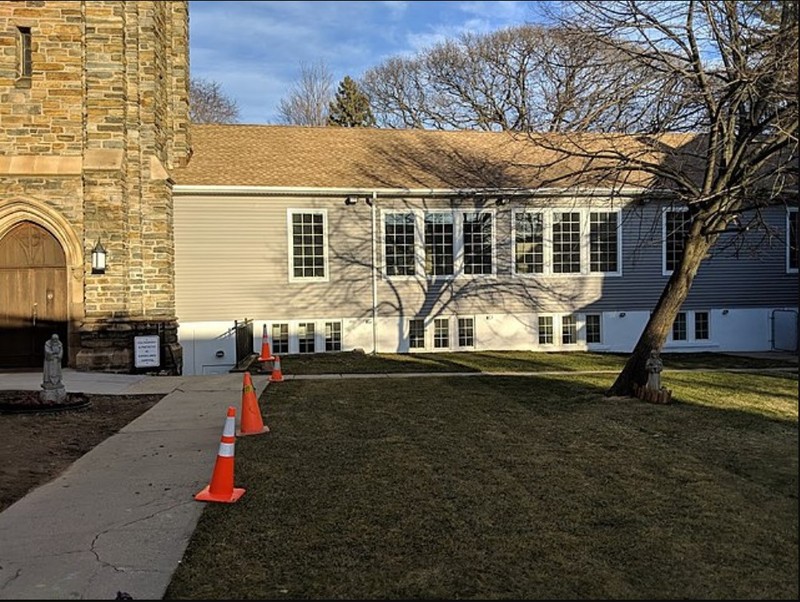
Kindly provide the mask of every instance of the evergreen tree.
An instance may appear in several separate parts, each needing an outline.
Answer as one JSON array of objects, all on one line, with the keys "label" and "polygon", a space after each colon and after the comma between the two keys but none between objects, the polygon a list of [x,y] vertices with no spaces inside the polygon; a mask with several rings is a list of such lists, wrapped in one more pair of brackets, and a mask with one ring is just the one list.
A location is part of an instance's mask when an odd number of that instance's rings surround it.
[{"label": "evergreen tree", "polygon": [[328,125],[346,127],[374,127],[376,123],[370,107],[369,99],[352,78],[345,76],[339,86],[334,98],[330,103],[329,108]]}]

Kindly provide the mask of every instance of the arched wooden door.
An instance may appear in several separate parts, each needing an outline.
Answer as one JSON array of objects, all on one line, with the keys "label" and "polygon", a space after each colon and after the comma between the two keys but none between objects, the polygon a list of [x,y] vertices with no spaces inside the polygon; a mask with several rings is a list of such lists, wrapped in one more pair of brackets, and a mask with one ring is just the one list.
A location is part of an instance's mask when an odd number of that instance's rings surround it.
[{"label": "arched wooden door", "polygon": [[0,368],[26,368],[43,366],[45,341],[54,333],[58,334],[64,346],[64,358],[69,357],[67,347],[67,274],[65,253],[59,242],[50,232],[31,222],[21,222],[10,230],[0,241]]}]

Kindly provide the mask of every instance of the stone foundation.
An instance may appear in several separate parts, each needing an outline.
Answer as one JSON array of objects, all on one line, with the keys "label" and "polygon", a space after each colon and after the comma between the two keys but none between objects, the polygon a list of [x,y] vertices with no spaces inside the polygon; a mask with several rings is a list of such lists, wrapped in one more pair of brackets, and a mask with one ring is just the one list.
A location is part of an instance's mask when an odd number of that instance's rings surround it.
[{"label": "stone foundation", "polygon": [[[79,349],[75,356],[75,366],[77,370],[119,373],[144,373],[166,375],[180,375],[182,371],[182,348],[178,341],[178,321],[120,321],[111,322],[89,323],[83,325],[78,331]],[[134,336],[158,335],[160,340],[160,367],[136,368],[135,363]]]}]

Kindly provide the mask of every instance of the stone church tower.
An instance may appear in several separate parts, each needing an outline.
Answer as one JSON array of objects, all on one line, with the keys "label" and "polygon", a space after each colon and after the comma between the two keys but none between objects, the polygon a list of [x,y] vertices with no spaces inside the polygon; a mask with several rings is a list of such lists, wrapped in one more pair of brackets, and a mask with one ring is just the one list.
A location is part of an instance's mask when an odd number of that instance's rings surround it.
[{"label": "stone church tower", "polygon": [[[55,332],[65,341],[65,364],[84,371],[135,372],[145,363],[154,371],[180,373],[182,361],[175,311],[172,170],[186,162],[190,153],[188,106],[188,1],[21,1],[0,1],[0,368],[42,367],[43,344]],[[106,252],[106,266],[92,265],[93,250]]]}]

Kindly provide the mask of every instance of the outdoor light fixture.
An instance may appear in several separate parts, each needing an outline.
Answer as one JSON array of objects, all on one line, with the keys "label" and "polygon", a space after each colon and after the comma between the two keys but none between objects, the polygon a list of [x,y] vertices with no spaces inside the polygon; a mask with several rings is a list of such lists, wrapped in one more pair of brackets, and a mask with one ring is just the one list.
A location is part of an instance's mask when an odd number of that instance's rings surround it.
[{"label": "outdoor light fixture", "polygon": [[91,253],[92,274],[104,274],[106,269],[106,251],[99,239],[96,244]]},{"label": "outdoor light fixture", "polygon": [[620,318],[624,318],[626,316],[626,312],[620,312],[619,315]]},{"label": "outdoor light fixture", "polygon": [[346,205],[351,206],[356,204],[358,200],[357,197],[347,196],[344,201]]},{"label": "outdoor light fixture", "polygon": [[509,200],[507,197],[498,197],[495,202],[497,206],[503,206],[508,204]]}]

